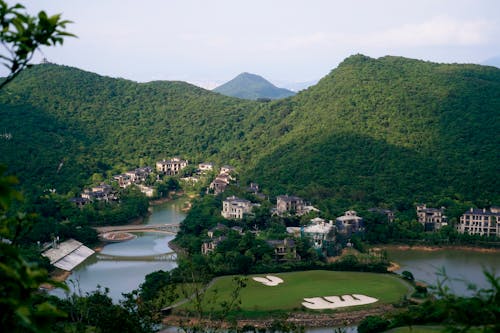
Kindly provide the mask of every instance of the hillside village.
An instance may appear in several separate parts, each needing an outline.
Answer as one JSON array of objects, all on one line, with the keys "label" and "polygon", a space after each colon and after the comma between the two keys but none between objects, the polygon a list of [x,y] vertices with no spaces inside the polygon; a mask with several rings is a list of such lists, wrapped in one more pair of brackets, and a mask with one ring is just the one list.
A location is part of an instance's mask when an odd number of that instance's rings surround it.
[{"label": "hillside village", "polygon": [[[154,169],[148,166],[138,168],[113,176],[110,184],[102,183],[84,190],[79,197],[69,199],[80,208],[91,202],[120,202],[120,190],[134,186],[148,198],[156,198],[168,195],[168,193],[158,193],[158,184],[170,178],[174,177],[185,184],[198,184],[203,177],[204,182],[213,178],[204,191],[206,195],[222,196],[222,208],[219,215],[227,222],[218,223],[215,227],[208,229],[204,235],[200,235],[202,242],[199,252],[206,256],[214,252],[221,243],[227,240],[230,233],[243,237],[247,233],[253,233],[254,237],[263,238],[273,252],[276,261],[297,260],[301,258],[297,251],[296,239],[306,239],[309,245],[320,255],[328,256],[336,253],[344,246],[353,247],[350,238],[355,235],[362,235],[365,230],[365,221],[355,210],[349,210],[332,220],[324,219],[320,210],[309,204],[305,199],[288,194],[276,196],[276,204],[267,212],[273,217],[291,220],[296,222],[282,222],[286,227],[286,237],[270,238],[261,233],[266,230],[260,230],[256,225],[251,228],[251,222],[255,215],[255,209],[259,209],[264,202],[270,203],[268,198],[262,193],[258,184],[252,182],[245,189],[238,185],[235,167],[223,165],[214,176],[215,166],[212,162],[199,163],[193,172],[184,173],[190,162],[179,157],[170,159],[157,161]],[[492,206],[489,210],[472,208],[464,213],[455,227],[459,233],[500,237],[500,208]],[[416,206],[417,220],[426,232],[437,232],[449,224],[444,207],[438,208],[428,207],[424,203]],[[375,207],[368,209],[370,213],[383,215],[389,223],[396,223],[394,211]],[[231,186],[235,186],[248,194],[248,198],[241,198],[235,195],[224,196],[224,192]],[[237,221],[247,221],[242,223]]]}]

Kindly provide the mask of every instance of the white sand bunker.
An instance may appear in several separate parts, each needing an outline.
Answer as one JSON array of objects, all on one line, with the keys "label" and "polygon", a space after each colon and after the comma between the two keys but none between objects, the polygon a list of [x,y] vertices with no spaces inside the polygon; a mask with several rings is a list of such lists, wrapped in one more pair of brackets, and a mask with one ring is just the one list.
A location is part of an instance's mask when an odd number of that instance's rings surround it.
[{"label": "white sand bunker", "polygon": [[284,282],[281,278],[274,276],[267,275],[264,279],[264,277],[253,277],[253,281],[254,280],[263,284],[267,286],[276,286],[279,284]]},{"label": "white sand bunker", "polygon": [[304,302],[301,304],[306,308],[318,310],[323,309],[333,309],[337,308],[361,305],[373,303],[378,301],[378,299],[363,295],[357,294],[350,295],[334,296],[329,296],[309,298],[304,298]]}]

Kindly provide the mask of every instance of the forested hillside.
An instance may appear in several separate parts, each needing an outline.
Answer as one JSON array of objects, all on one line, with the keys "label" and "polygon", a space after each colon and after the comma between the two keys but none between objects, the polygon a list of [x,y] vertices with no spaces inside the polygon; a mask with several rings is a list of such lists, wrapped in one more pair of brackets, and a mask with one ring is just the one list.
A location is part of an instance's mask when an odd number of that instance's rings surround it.
[{"label": "forested hillside", "polygon": [[155,160],[181,155],[193,160],[202,160],[209,157],[214,159],[221,147],[232,143],[243,135],[235,125],[243,119],[247,111],[254,105],[249,102],[221,96],[183,82],[153,82],[141,84],[125,80],[105,77],[68,67],[46,64],[35,66],[24,73],[0,94],[1,130],[12,135],[10,140],[3,139],[1,147],[2,163],[8,164],[10,171],[18,175],[26,186],[36,185],[45,188],[55,188],[60,191],[68,191],[72,186],[81,187],[94,172],[105,176],[133,167],[152,164]]},{"label": "forested hillside", "polygon": [[262,183],[277,183],[281,191],[293,192],[331,203],[330,207],[351,205],[356,202],[377,205],[397,206],[401,208],[416,201],[427,202],[435,198],[447,198],[474,201],[482,205],[499,202],[498,171],[500,137],[495,129],[500,127],[500,70],[473,65],[444,65],[396,57],[373,59],[360,55],[349,58],[316,85],[297,95],[290,101],[276,102],[270,106],[270,114],[287,114],[284,118],[256,136],[255,131],[248,135],[247,146],[261,153],[257,159],[253,157],[253,178]]},{"label": "forested hillside", "polygon": [[151,163],[157,159],[180,155],[196,163],[207,160],[233,164],[238,168],[242,182],[253,180],[258,182],[271,194],[285,193],[303,195],[325,210],[333,212],[347,207],[380,205],[400,209],[409,208],[416,201],[445,200],[472,201],[480,205],[500,204],[498,172],[500,137],[500,69],[474,65],[444,65],[396,57],[374,59],[358,55],[348,58],[316,85],[290,98],[266,103],[247,101],[223,96],[180,82],[153,82],[144,84],[104,77],[72,68],[53,65],[38,65],[27,71],[0,93],[0,132],[13,135],[1,137],[0,162],[8,164],[10,172],[17,174],[25,187],[52,188],[62,191],[82,187],[95,172],[104,176],[127,168]]}]

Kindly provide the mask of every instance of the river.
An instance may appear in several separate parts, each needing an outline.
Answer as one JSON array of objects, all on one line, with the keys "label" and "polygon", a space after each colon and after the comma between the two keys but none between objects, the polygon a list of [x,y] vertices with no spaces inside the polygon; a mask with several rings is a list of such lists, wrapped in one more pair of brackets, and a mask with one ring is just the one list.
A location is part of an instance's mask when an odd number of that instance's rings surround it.
[{"label": "river", "polygon": [[[104,246],[100,254],[120,256],[119,260],[99,259],[99,253],[94,254],[74,269],[67,281],[71,291],[81,292],[82,294],[96,290],[98,285],[104,288],[109,288],[109,296],[117,303],[122,297],[121,293],[128,293],[137,288],[144,280],[145,275],[158,270],[168,271],[176,267],[176,263],[171,261],[159,261],[149,260],[139,261],[126,259],[127,256],[145,256],[165,253],[173,251],[168,247],[168,243],[175,236],[152,232],[133,233],[138,237],[131,240],[117,243],[111,243]],[[156,206],[152,206],[151,213],[144,221],[144,225],[174,223],[180,223],[185,217],[185,213],[181,210],[184,206],[185,198],[167,202]],[[65,293],[60,290],[53,290],[53,294],[61,296]]]},{"label": "river", "polygon": [[417,281],[421,281],[431,285],[436,285],[440,272],[446,272],[447,276],[452,278],[448,285],[454,293],[461,295],[470,295],[471,293],[467,288],[467,283],[469,282],[474,284],[481,288],[485,288],[489,287],[483,273],[485,269],[491,272],[495,272],[500,275],[500,252],[480,252],[468,250],[458,250],[450,249],[433,251],[411,250],[401,250],[391,249],[387,251],[390,260],[399,264],[401,268],[395,272],[401,273],[406,270],[411,272]]}]

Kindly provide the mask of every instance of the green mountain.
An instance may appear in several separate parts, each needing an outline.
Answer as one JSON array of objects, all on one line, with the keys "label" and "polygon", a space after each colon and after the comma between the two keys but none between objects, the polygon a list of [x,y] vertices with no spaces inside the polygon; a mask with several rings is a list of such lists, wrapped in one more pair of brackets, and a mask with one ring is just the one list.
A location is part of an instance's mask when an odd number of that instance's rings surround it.
[{"label": "green mountain", "polygon": [[245,99],[255,100],[258,99],[278,99],[296,95],[293,91],[277,87],[262,77],[251,73],[241,73],[233,79],[222,85],[212,90],[223,95]]},{"label": "green mountain", "polygon": [[306,195],[320,201],[344,202],[344,206],[355,203],[389,204],[403,207],[413,201],[427,202],[432,198],[456,198],[460,200],[480,200],[483,205],[499,200],[498,162],[500,157],[496,152],[500,144],[500,137],[494,130],[500,126],[500,70],[474,65],[452,65],[432,63],[396,57],[373,59],[360,55],[348,58],[315,86],[297,95],[289,101],[278,102],[270,106],[270,114],[287,114],[263,132],[257,143],[251,140],[246,144],[254,150],[262,152],[259,157],[250,159],[253,170],[252,177],[265,185],[273,183],[278,184],[278,190]]},{"label": "green mountain", "polygon": [[446,204],[445,200],[471,201],[481,206],[500,203],[498,172],[500,137],[500,69],[475,65],[438,64],[396,57],[370,58],[357,54],[348,58],[316,85],[290,98],[268,102],[250,101],[223,96],[182,82],[162,82],[140,83],[105,77],[64,66],[38,65],[27,71],[0,93],[0,162],[9,165],[9,170],[20,177],[25,189],[40,191],[55,187],[59,192],[76,191],[93,177],[105,177],[132,167],[153,163],[157,159],[180,155],[194,162],[210,161],[235,165],[240,172],[241,182],[256,181],[271,195],[286,193],[304,196],[322,209],[333,213],[348,207],[380,205],[400,209],[411,208],[416,201]]}]

